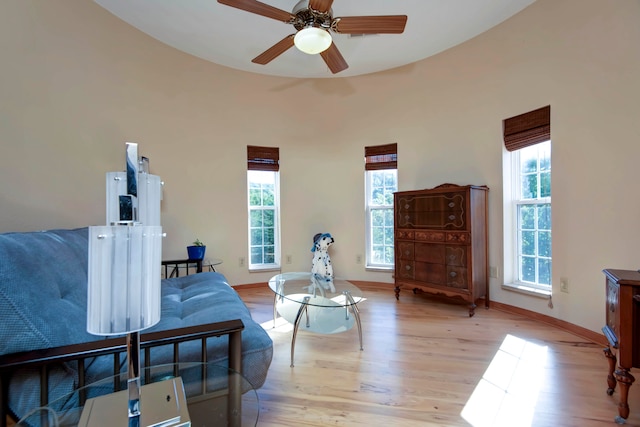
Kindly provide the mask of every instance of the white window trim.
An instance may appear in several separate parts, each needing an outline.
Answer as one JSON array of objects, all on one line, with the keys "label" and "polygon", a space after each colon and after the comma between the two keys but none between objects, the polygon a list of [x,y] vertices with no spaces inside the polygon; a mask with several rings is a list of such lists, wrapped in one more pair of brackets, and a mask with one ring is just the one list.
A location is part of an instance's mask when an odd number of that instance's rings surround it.
[{"label": "white window trim", "polygon": [[280,196],[279,171],[263,171],[266,172],[275,174],[274,192],[275,216],[274,227],[275,225],[274,235],[275,243],[274,241],[275,263],[265,264],[251,264],[251,219],[250,212],[252,209],[250,205],[250,188],[249,171],[247,171],[247,225],[248,237],[247,244],[248,254],[246,264],[249,272],[254,272],[275,271],[281,269],[281,260],[280,209]]},{"label": "white window trim", "polygon": [[[386,272],[395,270],[395,263],[385,264],[373,263],[371,259],[372,245],[372,233],[371,214],[373,210],[391,210],[393,213],[394,205],[382,206],[371,207],[369,204],[369,196],[372,190],[371,188],[372,180],[369,178],[371,173],[379,171],[365,171],[365,269],[371,271],[382,271]],[[395,171],[396,177],[396,190],[397,192],[398,177],[398,173],[397,169],[388,169],[384,171]]]},{"label": "white window trim", "polygon": [[503,166],[504,176],[509,176],[508,180],[503,179],[503,185],[504,197],[509,197],[504,204],[505,208],[503,213],[504,241],[504,282],[501,288],[539,297],[546,298],[552,295],[553,283],[543,285],[519,281],[519,263],[518,220],[518,205],[527,204],[551,204],[553,212],[552,197],[548,197],[532,200],[519,200],[519,190],[515,182],[515,177],[520,177],[520,151],[509,152],[505,150],[506,154],[503,158]]}]

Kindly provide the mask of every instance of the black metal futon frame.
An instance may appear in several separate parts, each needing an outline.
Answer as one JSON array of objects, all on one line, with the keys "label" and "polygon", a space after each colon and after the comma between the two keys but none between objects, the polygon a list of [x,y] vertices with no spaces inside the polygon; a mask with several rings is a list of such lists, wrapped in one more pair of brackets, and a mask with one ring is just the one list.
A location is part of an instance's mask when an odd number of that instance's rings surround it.
[{"label": "black metal futon frame", "polygon": [[[12,372],[22,368],[39,368],[40,388],[40,406],[47,406],[49,402],[48,390],[49,372],[50,367],[67,362],[77,362],[78,370],[78,388],[85,386],[85,361],[90,358],[108,355],[113,355],[113,376],[120,375],[121,355],[127,351],[125,336],[91,342],[11,354],[0,356],[0,427],[6,427],[9,416],[17,422],[15,415],[10,412],[8,407],[9,393],[9,383]],[[151,365],[151,348],[166,345],[173,345],[173,363],[177,372],[179,359],[179,343],[201,340],[201,349],[200,362],[207,363],[207,338],[229,335],[228,355],[229,369],[241,373],[242,352],[241,338],[244,325],[240,319],[226,321],[150,333],[140,333],[140,347],[144,354],[144,364],[141,368],[141,375],[143,380]],[[233,410],[239,410],[242,391],[240,386],[229,389],[229,406],[237,405]],[[119,382],[114,381],[114,392],[121,388]],[[80,405],[84,404],[86,397],[80,394]],[[206,377],[206,369],[203,368],[201,376]]]}]

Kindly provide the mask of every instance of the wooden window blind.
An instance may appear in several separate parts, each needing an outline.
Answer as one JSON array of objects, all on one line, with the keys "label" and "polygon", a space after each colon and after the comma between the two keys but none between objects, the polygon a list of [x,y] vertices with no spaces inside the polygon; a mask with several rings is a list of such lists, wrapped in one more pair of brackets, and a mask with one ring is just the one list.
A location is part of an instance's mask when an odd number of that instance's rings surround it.
[{"label": "wooden window blind", "polygon": [[397,143],[391,144],[365,147],[365,170],[397,169]]},{"label": "wooden window blind", "polygon": [[275,171],[279,171],[279,147],[274,147],[247,146],[247,152],[248,170]]},{"label": "wooden window blind", "polygon": [[509,118],[504,120],[503,124],[504,142],[505,146],[508,151],[514,151],[549,140],[550,140],[550,106],[546,106],[533,111]]}]

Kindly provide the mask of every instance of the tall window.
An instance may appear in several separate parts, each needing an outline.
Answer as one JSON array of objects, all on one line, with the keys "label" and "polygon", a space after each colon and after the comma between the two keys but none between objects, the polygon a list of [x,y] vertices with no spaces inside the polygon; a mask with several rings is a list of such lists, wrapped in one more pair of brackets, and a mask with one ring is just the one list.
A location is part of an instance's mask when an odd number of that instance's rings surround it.
[{"label": "tall window", "polygon": [[397,143],[386,145],[365,147],[365,176],[366,198],[366,266],[371,268],[392,269],[394,264],[393,194],[397,189]]},{"label": "tall window", "polygon": [[247,180],[248,184],[248,224],[249,246],[249,270],[280,268],[280,238],[279,215],[279,148],[247,146],[248,162]]},{"label": "tall window", "polygon": [[505,179],[510,179],[511,199],[504,217],[511,216],[504,224],[509,224],[510,230],[505,230],[505,236],[510,235],[512,239],[512,245],[505,245],[505,263],[512,263],[511,269],[505,266],[505,272],[511,271],[512,281],[514,285],[528,287],[534,290],[550,291],[552,280],[552,238],[551,215],[551,152],[550,129],[550,106],[539,109],[504,121],[504,134],[505,146],[510,153],[510,173],[505,175]]}]

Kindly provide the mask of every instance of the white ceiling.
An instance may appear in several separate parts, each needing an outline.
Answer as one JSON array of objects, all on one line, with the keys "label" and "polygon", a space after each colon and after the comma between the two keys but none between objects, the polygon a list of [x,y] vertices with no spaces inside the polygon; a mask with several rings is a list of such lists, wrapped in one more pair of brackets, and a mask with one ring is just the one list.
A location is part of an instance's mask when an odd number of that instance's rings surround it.
[{"label": "white ceiling", "polygon": [[[389,69],[415,62],[457,45],[491,28],[532,4],[536,0],[335,0],[332,7],[334,17],[372,15],[408,15],[404,34],[353,36],[332,33],[334,42],[349,65],[348,69],[333,76],[319,55],[307,55],[293,47],[266,65],[252,64],[252,59],[288,35],[296,32],[292,25],[220,4],[215,0],[93,0],[113,14],[143,32],[172,47],[214,63],[241,70],[269,75],[304,78],[322,78],[355,76]],[[289,12],[299,0],[262,0],[262,2]]]}]

